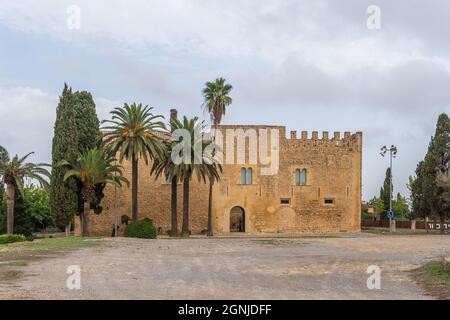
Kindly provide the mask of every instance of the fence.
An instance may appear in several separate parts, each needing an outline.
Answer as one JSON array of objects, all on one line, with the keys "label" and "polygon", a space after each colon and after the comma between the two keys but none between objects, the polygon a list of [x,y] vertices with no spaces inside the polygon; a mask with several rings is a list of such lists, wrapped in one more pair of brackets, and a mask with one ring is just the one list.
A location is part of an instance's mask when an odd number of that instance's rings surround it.
[{"label": "fence", "polygon": [[[373,220],[362,220],[361,223],[361,228],[368,227],[389,228],[389,221],[387,220],[381,220],[377,221]],[[411,228],[411,221],[396,221],[396,228],[412,229]],[[429,226],[429,229],[434,230],[440,230],[441,226],[441,222],[434,222],[430,221],[428,222]],[[416,221],[416,229],[426,229],[425,225],[425,221]],[[443,226],[444,230],[450,230],[450,222],[445,222]]]}]

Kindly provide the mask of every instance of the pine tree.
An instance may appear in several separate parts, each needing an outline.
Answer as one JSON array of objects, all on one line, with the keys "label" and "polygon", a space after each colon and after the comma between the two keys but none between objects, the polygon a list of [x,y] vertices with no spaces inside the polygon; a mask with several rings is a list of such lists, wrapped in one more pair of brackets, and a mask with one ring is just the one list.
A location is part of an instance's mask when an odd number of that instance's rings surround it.
[{"label": "pine tree", "polygon": [[58,105],[56,118],[52,148],[52,169],[50,195],[50,205],[55,218],[55,223],[60,227],[66,227],[70,224],[78,210],[78,189],[76,180],[73,178],[64,181],[64,175],[68,169],[60,166],[61,161],[64,160],[75,162],[78,157],[78,144],[76,120],[76,115],[73,100],[72,91],[66,83]]}]

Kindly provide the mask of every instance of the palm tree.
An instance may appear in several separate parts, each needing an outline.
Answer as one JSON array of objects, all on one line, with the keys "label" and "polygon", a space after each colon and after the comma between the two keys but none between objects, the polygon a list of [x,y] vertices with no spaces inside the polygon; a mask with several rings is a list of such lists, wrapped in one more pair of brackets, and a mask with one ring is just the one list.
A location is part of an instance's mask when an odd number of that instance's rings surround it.
[{"label": "palm tree", "polygon": [[27,178],[36,180],[41,186],[46,187],[50,186],[45,178],[50,178],[50,173],[43,167],[50,165],[39,163],[40,164],[28,163],[25,162],[28,157],[34,153],[34,151],[20,158],[16,154],[11,160],[8,153],[3,147],[0,147],[0,175],[4,184],[6,184],[7,206],[7,233],[10,234],[14,233],[14,210],[16,190],[17,189],[23,197],[23,180]]},{"label": "palm tree", "polygon": [[[156,173],[156,179],[160,176],[163,170],[166,181],[171,181],[171,229],[170,236],[174,237],[178,236],[177,209],[177,200],[178,178],[175,172],[175,168],[170,156],[172,151],[170,140],[164,140],[165,144],[165,151],[161,159],[155,159],[151,170],[151,174]],[[177,113],[176,109],[171,109],[170,122],[170,128],[172,133],[175,130],[173,120],[177,118]]]},{"label": "palm tree", "polygon": [[212,82],[206,82],[205,87],[202,91],[203,96],[204,100],[203,106],[208,113],[210,114],[213,124],[216,125],[220,124],[223,115],[225,115],[227,106],[231,105],[232,99],[229,95],[232,89],[233,89],[232,85],[226,83],[224,78],[219,78]]},{"label": "palm tree", "polygon": [[82,185],[82,195],[84,203],[84,209],[81,215],[81,222],[82,236],[89,236],[89,212],[91,207],[91,203],[95,198],[95,188],[99,185],[111,184],[120,187],[124,181],[128,186],[129,182],[122,174],[122,165],[114,165],[115,157],[97,148],[93,148],[83,153],[76,163],[70,163],[66,161],[61,162],[61,166],[69,165],[70,169],[65,173],[64,180],[74,177],[78,179]]},{"label": "palm tree", "polygon": [[102,128],[104,131],[104,138],[103,142],[108,150],[114,155],[119,154],[119,161],[122,162],[124,158],[127,160],[131,160],[132,166],[132,220],[137,222],[138,216],[138,160],[142,157],[147,165],[149,157],[152,161],[163,153],[163,147],[161,138],[159,133],[165,130],[164,123],[158,120],[164,118],[159,115],[155,115],[151,112],[153,108],[146,106],[144,107],[140,104],[134,103],[130,105],[126,104],[122,107],[111,110],[112,120],[105,120],[101,123],[108,123],[111,125]]},{"label": "palm tree", "polygon": [[[233,88],[231,84],[226,84],[225,79],[221,78],[217,78],[214,82],[207,82],[202,92],[204,100],[203,106],[205,110],[210,114],[211,120],[214,126],[216,126],[220,124],[223,115],[225,115],[226,109],[227,106],[231,105],[232,99],[229,95]],[[208,221],[208,229],[207,236],[213,236],[212,221],[212,193],[213,185],[215,180],[213,176],[210,176],[209,179],[210,184],[209,189]]]},{"label": "palm tree", "polygon": [[[166,177],[171,178],[176,178],[183,182],[183,210],[182,237],[189,237],[189,202],[190,184],[191,178],[195,175],[199,181],[203,180],[205,183],[207,175],[214,175],[216,179],[219,179],[218,169],[220,165],[215,164],[215,160],[213,156],[204,151],[210,144],[204,137],[202,131],[204,127],[203,123],[199,122],[197,117],[189,120],[187,117],[184,117],[182,122],[176,118],[172,122],[173,130],[183,130],[190,141],[187,142],[178,140],[172,138],[168,143],[170,151],[166,151],[166,160],[156,165],[155,172],[160,174],[163,170]],[[174,157],[181,154],[175,151],[180,144],[184,145],[181,156],[181,161],[175,161]],[[197,150],[200,145],[201,149]]]},{"label": "palm tree", "polygon": [[[8,154],[5,148],[1,146],[0,147],[0,162],[5,161],[7,160]],[[4,202],[3,201],[3,195],[5,190],[4,189],[4,184],[3,179],[0,175],[0,203]]]},{"label": "palm tree", "polygon": [[178,168],[171,159],[172,147],[173,145],[170,140],[165,141],[165,151],[161,157],[156,159],[153,163],[151,170],[151,174],[155,174],[155,179],[158,179],[162,174],[166,180],[171,182],[171,231],[170,235],[175,238],[178,234],[177,211],[177,184],[179,180],[177,173]]},{"label": "palm tree", "polygon": [[211,237],[213,236],[212,217],[212,197],[213,185],[215,181],[219,181],[220,180],[220,176],[219,172],[221,173],[223,168],[219,165],[221,164],[213,163],[211,164],[207,164],[206,167],[206,174],[209,180],[209,186],[208,207],[208,221],[207,236]]}]

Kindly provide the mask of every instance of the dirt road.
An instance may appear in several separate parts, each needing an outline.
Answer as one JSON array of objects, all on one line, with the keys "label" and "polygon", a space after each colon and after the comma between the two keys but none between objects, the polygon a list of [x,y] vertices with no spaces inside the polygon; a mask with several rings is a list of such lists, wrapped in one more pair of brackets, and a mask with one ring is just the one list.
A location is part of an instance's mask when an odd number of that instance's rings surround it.
[{"label": "dirt road", "polygon": [[[413,280],[411,271],[428,261],[450,254],[450,236],[433,235],[401,236],[382,236],[362,234],[354,237],[322,238],[225,238],[176,240],[166,239],[150,240],[128,239],[105,239],[102,246],[76,250],[68,253],[54,255],[14,267],[20,275],[14,277],[0,277],[0,298],[51,299],[431,299]],[[81,290],[71,290],[66,287],[67,268],[73,264],[81,268]],[[365,272],[370,264],[381,267],[381,290],[368,290],[366,283],[369,274]]]}]

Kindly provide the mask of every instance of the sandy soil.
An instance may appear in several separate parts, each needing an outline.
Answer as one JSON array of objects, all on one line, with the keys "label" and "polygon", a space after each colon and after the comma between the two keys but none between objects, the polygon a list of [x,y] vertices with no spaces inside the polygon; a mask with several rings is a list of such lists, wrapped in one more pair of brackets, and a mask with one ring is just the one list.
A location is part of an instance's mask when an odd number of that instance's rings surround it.
[{"label": "sandy soil", "polygon": [[[103,245],[32,259],[25,265],[20,263],[6,271],[0,268],[0,298],[5,299],[431,299],[414,281],[412,271],[424,263],[450,253],[450,235],[381,236],[362,234],[354,237],[324,238],[226,238],[173,240],[169,239],[145,240],[120,238],[116,239],[105,239]],[[79,265],[81,269],[81,290],[71,290],[66,287],[67,266]],[[366,283],[369,274],[365,272],[370,264],[381,267],[381,290],[368,290]]]}]

